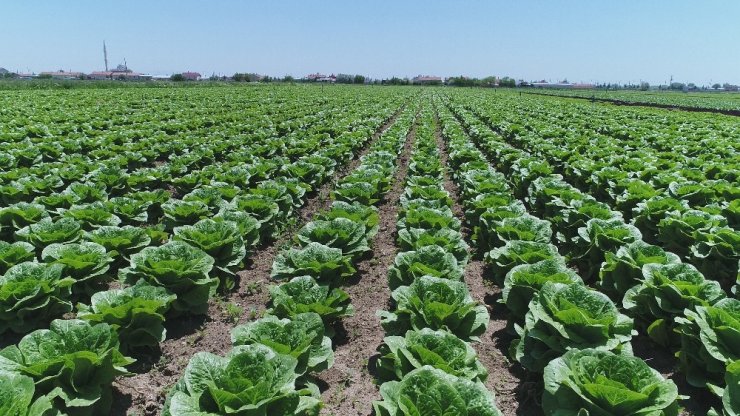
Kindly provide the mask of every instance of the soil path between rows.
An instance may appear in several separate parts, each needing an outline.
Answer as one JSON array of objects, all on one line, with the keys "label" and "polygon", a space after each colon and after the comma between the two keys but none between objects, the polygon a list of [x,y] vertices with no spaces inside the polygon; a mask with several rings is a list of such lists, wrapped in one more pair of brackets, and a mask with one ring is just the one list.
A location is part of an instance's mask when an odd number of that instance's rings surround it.
[{"label": "soil path between rows", "polygon": [[385,334],[375,313],[378,309],[387,309],[392,295],[387,282],[387,271],[393,262],[397,251],[395,240],[396,221],[400,196],[403,191],[408,168],[408,163],[415,139],[415,123],[406,136],[406,140],[397,162],[398,169],[391,190],[386,194],[378,207],[379,219],[379,230],[372,244],[374,256],[357,264],[358,273],[352,284],[343,288],[348,293],[355,308],[355,315],[342,320],[345,338],[335,345],[335,362],[332,367],[318,375],[318,380],[327,389],[321,393],[324,404],[321,414],[334,416],[367,415],[372,414],[372,401],[380,398],[371,369],[377,354],[376,349],[382,342]]},{"label": "soil path between rows", "polygon": [[114,393],[111,415],[157,415],[161,413],[167,391],[181,376],[190,359],[195,353],[203,351],[224,356],[231,348],[230,332],[236,325],[259,318],[264,314],[269,298],[270,274],[274,258],[280,250],[290,245],[297,228],[309,221],[316,213],[329,207],[331,203],[329,196],[337,181],[344,177],[358,166],[361,156],[365,155],[386,130],[393,125],[407,105],[403,105],[377,130],[359,153],[345,166],[337,169],[332,179],[319,188],[295,214],[296,226],[283,231],[278,239],[259,248],[248,256],[247,268],[239,272],[238,288],[224,297],[211,299],[207,314],[203,316],[179,318],[166,323],[167,339],[160,344],[160,351],[147,356],[136,356],[135,376],[116,379],[113,385]]},{"label": "soil path between rows", "polygon": [[[470,236],[472,232],[463,220],[463,235],[471,247],[471,258],[464,271],[464,278],[473,299],[488,307],[490,319],[486,332],[480,337],[480,342],[473,344],[481,362],[489,373],[485,386],[494,393],[497,406],[505,416],[514,415],[526,415],[537,416],[542,414],[538,401],[538,383],[534,378],[509,361],[505,353],[514,337],[507,330],[507,312],[497,301],[501,297],[499,288],[490,281],[485,279],[486,267],[483,261],[476,256]],[[459,219],[464,220],[464,211],[461,205],[458,187],[450,178],[448,160],[449,154],[441,130],[438,116],[435,112],[435,137],[440,153],[440,158],[445,170],[443,186],[453,200],[453,212]]]}]

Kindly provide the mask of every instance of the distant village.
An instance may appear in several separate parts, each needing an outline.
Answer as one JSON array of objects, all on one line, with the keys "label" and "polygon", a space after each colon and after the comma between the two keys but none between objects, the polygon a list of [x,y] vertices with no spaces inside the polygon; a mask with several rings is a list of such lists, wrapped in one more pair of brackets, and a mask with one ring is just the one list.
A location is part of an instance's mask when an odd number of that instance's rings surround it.
[{"label": "distant village", "polygon": [[593,84],[542,81],[530,82],[508,78],[489,77],[481,79],[463,76],[449,77],[443,77],[431,75],[419,75],[412,78],[404,78],[394,77],[386,79],[374,79],[361,75],[312,73],[297,79],[291,76],[279,78],[253,73],[237,73],[231,76],[214,75],[204,76],[198,72],[189,71],[167,75],[154,75],[138,72],[131,69],[125,63],[103,71],[95,71],[88,73],[69,70],[44,71],[39,73],[12,72],[0,66],[0,78],[24,80],[45,79],[69,81],[85,80],[112,81],[176,81],[190,82],[207,81],[263,82],[277,81],[340,84],[430,85],[508,87],[527,86],[545,88],[563,88],[582,89],[595,88]]}]

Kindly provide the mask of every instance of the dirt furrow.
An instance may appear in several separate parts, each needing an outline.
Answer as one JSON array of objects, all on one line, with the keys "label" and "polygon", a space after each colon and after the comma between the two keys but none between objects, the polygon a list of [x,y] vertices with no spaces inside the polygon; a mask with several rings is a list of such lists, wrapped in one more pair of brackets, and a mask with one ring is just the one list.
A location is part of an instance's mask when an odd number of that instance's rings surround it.
[{"label": "dirt furrow", "polygon": [[114,393],[111,415],[125,415],[130,414],[157,415],[161,410],[167,391],[180,377],[192,356],[198,352],[205,351],[222,355],[231,349],[230,332],[237,324],[257,319],[263,315],[269,300],[270,273],[274,259],[280,250],[290,245],[297,228],[305,224],[318,212],[329,207],[331,202],[328,197],[336,182],[355,169],[360,162],[360,157],[368,152],[372,145],[386,130],[392,126],[405,107],[403,106],[375,132],[359,154],[345,166],[337,169],[332,180],[327,182],[308,199],[295,215],[296,221],[295,225],[284,230],[278,239],[259,248],[248,256],[246,269],[239,272],[238,290],[234,290],[224,297],[211,299],[207,315],[174,319],[166,323],[167,339],[161,343],[158,351],[148,355],[135,357],[138,361],[134,366],[135,376],[116,379],[113,385]]},{"label": "dirt furrow", "polygon": [[362,261],[357,266],[358,273],[349,286],[342,288],[349,294],[355,309],[355,315],[342,320],[344,332],[335,341],[335,362],[333,367],[321,373],[318,378],[322,387],[327,389],[321,393],[324,404],[321,414],[334,416],[357,415],[370,415],[372,411],[371,402],[379,398],[372,371],[377,348],[382,342],[385,334],[375,313],[378,309],[387,309],[391,294],[387,281],[387,271],[393,262],[396,254],[395,234],[399,198],[403,190],[410,154],[415,140],[415,129],[413,126],[407,135],[405,144],[397,162],[399,167],[392,187],[378,207],[380,220],[378,233],[373,241],[373,257]]},{"label": "dirt furrow", "polygon": [[[489,311],[490,319],[488,327],[478,343],[473,344],[481,362],[490,373],[484,385],[490,390],[494,392],[497,405],[504,415],[529,415],[536,416],[542,414],[539,404],[538,378],[527,373],[508,360],[507,353],[509,346],[514,337],[507,329],[507,310],[496,301],[501,298],[500,289],[491,282],[485,279],[486,267],[483,261],[473,256],[464,271],[464,278],[472,297],[486,306]],[[460,197],[457,186],[450,178],[449,172],[445,170],[443,186],[453,200],[453,211],[460,219],[464,219],[464,210],[460,203]],[[448,150],[442,137],[439,120],[435,113],[435,137],[443,166],[448,167]],[[470,235],[472,231],[464,223],[462,230],[467,242],[471,243]],[[476,250],[471,246],[471,255]]]}]

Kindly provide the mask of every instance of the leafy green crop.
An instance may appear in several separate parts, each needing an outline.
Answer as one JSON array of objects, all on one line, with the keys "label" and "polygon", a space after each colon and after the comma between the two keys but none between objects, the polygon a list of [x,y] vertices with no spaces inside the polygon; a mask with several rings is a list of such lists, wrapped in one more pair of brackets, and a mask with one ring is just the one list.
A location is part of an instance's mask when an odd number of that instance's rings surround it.
[{"label": "leafy green crop", "polygon": [[485,306],[479,304],[472,299],[465,283],[431,276],[422,276],[415,280],[408,286],[402,286],[392,291],[392,297],[396,304],[395,312],[379,311],[377,313],[386,332],[393,335],[403,334],[409,329],[421,329],[426,328],[447,330],[465,340],[474,340],[485,331],[489,321],[489,315]]},{"label": "leafy green crop", "polygon": [[40,204],[23,202],[19,202],[1,209],[0,210],[0,225],[11,225],[16,231],[26,226],[37,223],[46,218],[50,218],[49,214],[44,206]]},{"label": "leafy green crop", "polygon": [[215,291],[218,284],[218,280],[209,276],[214,264],[214,259],[201,250],[180,241],[173,241],[158,247],[147,247],[131,257],[131,267],[119,270],[119,276],[129,284],[133,284],[142,278],[152,285],[163,287],[178,297],[173,304],[173,312],[180,313],[203,314],[207,312],[209,298]]},{"label": "leafy green crop", "polygon": [[96,243],[104,247],[112,257],[121,257],[124,259],[129,259],[131,255],[139,251],[150,244],[152,240],[145,229],[139,227],[129,226],[118,227],[114,226],[104,226],[90,232],[85,233],[84,238],[89,241]]},{"label": "leafy green crop", "polygon": [[599,273],[599,288],[606,293],[619,298],[623,297],[627,290],[639,284],[643,280],[642,266],[649,264],[667,264],[680,263],[680,259],[677,255],[665,251],[659,247],[648,244],[641,240],[636,241],[621,247],[615,252],[607,252]]},{"label": "leafy green crop", "polygon": [[437,230],[429,230],[418,228],[406,228],[398,231],[398,244],[401,251],[414,251],[426,246],[438,246],[442,248],[447,252],[452,254],[456,259],[458,264],[462,266],[466,264],[469,257],[468,251],[469,247],[459,231],[445,228]]},{"label": "leafy green crop", "polygon": [[235,282],[233,277],[236,271],[246,256],[247,252],[241,233],[236,223],[229,221],[216,221],[209,219],[203,219],[192,225],[179,226],[174,228],[174,240],[179,240],[202,250],[214,259],[214,264],[222,277],[222,287],[229,290],[233,288]]},{"label": "leafy green crop", "polygon": [[258,345],[236,346],[225,358],[206,352],[198,352],[190,361],[183,376],[169,394],[163,412],[163,416],[174,416],[187,414],[200,415],[283,415],[310,416],[317,415],[321,405],[319,400],[313,397],[309,389],[296,390],[296,358],[278,353],[266,346]]},{"label": "leafy green crop", "polygon": [[740,300],[725,298],[710,306],[696,306],[694,310],[685,310],[685,317],[675,317],[677,331],[681,337],[681,348],[678,354],[682,368],[690,384],[699,387],[704,387],[708,384],[718,385],[722,383],[726,365],[740,359]]},{"label": "leafy green crop", "polygon": [[192,201],[185,201],[173,199],[162,204],[162,208],[164,213],[167,229],[171,230],[180,225],[186,225],[195,223],[203,218],[207,218],[210,214],[210,209],[204,202],[196,200]]},{"label": "leafy green crop", "polygon": [[28,242],[38,249],[42,249],[48,245],[55,243],[72,243],[78,241],[83,235],[81,224],[72,218],[64,217],[55,221],[48,219],[44,219],[35,224],[24,227],[16,232],[16,236],[19,240]]},{"label": "leafy green crop", "polygon": [[681,398],[674,383],[664,378],[655,370],[651,368],[640,358],[594,349],[573,349],[549,363],[544,370],[544,391],[541,405],[546,416],[566,415],[603,416],[610,415],[643,416],[677,416],[679,411],[677,400]]},{"label": "leafy green crop", "polygon": [[504,286],[505,282],[505,276],[515,267],[521,265],[537,263],[544,260],[555,259],[560,257],[556,247],[550,243],[546,243],[518,240],[512,240],[507,242],[504,246],[495,248],[485,254],[485,262],[489,265],[493,280],[500,286]]},{"label": "leafy green crop", "polygon": [[92,295],[90,305],[78,305],[77,317],[92,323],[107,323],[117,331],[122,352],[126,352],[130,349],[145,346],[156,346],[165,339],[166,333],[164,326],[165,316],[176,296],[167,292],[165,288],[152,286],[140,279],[135,285],[122,289],[114,289],[96,293]]},{"label": "leafy green crop", "polygon": [[53,409],[52,398],[50,395],[44,395],[35,398],[35,387],[33,379],[23,375],[0,371],[0,414],[11,416],[61,416],[58,410]]},{"label": "leafy green crop", "polygon": [[630,340],[635,333],[632,319],[620,313],[616,307],[607,296],[578,283],[565,284],[548,282],[543,285],[541,289],[530,302],[524,325],[516,328],[520,338],[512,343],[510,349],[511,355],[527,369],[531,371],[541,371],[551,360],[560,356],[570,349],[596,348],[602,350],[619,352],[625,350],[631,352]]},{"label": "leafy green crop", "polygon": [[364,223],[366,232],[366,238],[369,240],[374,237],[378,230],[379,216],[376,208],[372,206],[366,206],[358,203],[353,204],[342,201],[333,201],[330,210],[324,213],[318,215],[318,219],[325,220],[332,220],[338,218],[345,218],[356,222],[360,222]]},{"label": "leafy green crop", "polygon": [[34,248],[31,244],[24,242],[19,242],[9,243],[5,241],[0,241],[0,274],[3,274],[12,266],[28,261],[35,261],[35,256]]},{"label": "leafy green crop", "polygon": [[329,247],[317,242],[312,242],[301,248],[291,248],[278,254],[272,266],[271,277],[275,279],[283,279],[306,275],[313,276],[318,282],[333,284],[354,274],[355,270],[349,258],[343,254],[341,249]]},{"label": "leafy green crop", "polygon": [[463,276],[463,268],[458,264],[457,260],[453,254],[448,252],[444,248],[434,245],[422,247],[415,251],[400,252],[396,256],[393,264],[388,271],[388,283],[390,288],[394,289],[400,286],[409,285],[416,279],[425,275],[433,276],[458,281],[462,280]]},{"label": "leafy green crop", "polygon": [[407,211],[401,216],[397,222],[397,229],[412,228],[419,228],[429,230],[451,229],[456,230],[460,230],[460,220],[456,218],[454,214],[449,207],[441,208],[419,207],[416,209]]},{"label": "leafy green crop", "polygon": [[561,258],[557,257],[530,264],[522,264],[511,269],[504,279],[501,302],[505,304],[517,321],[523,319],[529,308],[529,303],[547,282],[558,283],[572,283],[581,284],[582,280],[573,270],[567,267]]},{"label": "leafy green crop", "polygon": [[75,280],[74,290],[87,293],[89,295],[96,292],[104,282],[111,263],[113,259],[103,246],[91,242],[52,244],[43,249],[41,257],[44,262],[64,265],[63,274]]},{"label": "leafy green crop", "polygon": [[59,264],[47,264],[31,262],[25,262],[12,266],[0,279],[0,334],[10,330],[19,333],[24,333],[36,328],[72,310],[71,297],[71,289],[76,280],[68,277],[62,277],[63,266]]},{"label": "leafy green crop", "polygon": [[472,416],[497,416],[501,415],[495,404],[494,397],[481,382],[459,378],[429,366],[424,366],[409,373],[400,381],[389,381],[381,385],[380,392],[383,400],[373,402],[373,407],[376,415],[381,416],[447,415]]},{"label": "leafy green crop", "polygon": [[718,282],[705,280],[704,276],[692,266],[684,263],[675,263],[671,264],[648,264],[643,266],[643,283],[628,290],[623,299],[623,306],[635,317],[648,327],[648,333],[652,339],[662,345],[676,344],[678,340],[672,330],[674,318],[683,315],[685,309],[693,309],[698,306],[710,306],[726,297]]},{"label": "leafy green crop", "polygon": [[452,375],[474,381],[483,381],[487,378],[488,372],[478,359],[477,354],[472,346],[454,335],[444,330],[434,330],[427,328],[419,330],[411,330],[406,332],[405,336],[391,336],[385,337],[384,342],[378,349],[380,357],[376,364],[379,377],[382,381],[397,380],[402,380],[407,373],[426,365],[431,366]]},{"label": "leafy green crop", "polygon": [[38,394],[51,394],[54,398],[54,408],[74,414],[89,415],[108,414],[111,403],[111,384],[115,377],[128,374],[125,367],[135,361],[119,353],[118,337],[115,330],[107,324],[92,325],[82,320],[56,320],[51,322],[49,330],[43,329],[32,332],[21,339],[17,346],[13,345],[0,351],[0,370],[28,376],[34,380]]},{"label": "leafy green crop", "polygon": [[297,361],[295,371],[299,376],[307,372],[315,372],[322,371],[332,366],[334,359],[334,355],[330,338],[324,335],[324,324],[320,315],[312,312],[295,314],[289,318],[281,319],[271,315],[249,323],[235,327],[232,331],[231,338],[233,345],[242,345],[261,344],[271,348],[278,353],[293,356]]},{"label": "leafy green crop", "polygon": [[585,226],[578,229],[579,240],[576,244],[577,248],[573,256],[576,260],[580,270],[586,281],[596,278],[602,262],[605,260],[605,253],[610,252],[615,252],[621,247],[633,242],[641,240],[642,236],[639,230],[635,227],[625,223],[619,218],[610,220],[594,219],[588,221]]},{"label": "leafy green crop", "polygon": [[311,276],[300,276],[270,288],[271,306],[268,312],[281,318],[292,317],[302,313],[313,312],[321,316],[324,322],[328,326],[341,317],[350,316],[354,313],[348,294],[340,289],[320,284]]},{"label": "leafy green crop", "polygon": [[329,247],[340,249],[343,255],[357,258],[370,250],[366,236],[367,235],[364,223],[344,218],[336,218],[331,220],[317,220],[307,223],[296,235],[296,239],[301,246],[306,246],[313,242],[320,243]]},{"label": "leafy green crop", "polygon": [[719,412],[714,409],[710,409],[707,416],[736,416],[740,415],[740,360],[729,363],[727,366],[725,374],[725,388],[717,393],[721,393],[723,408],[721,412]]},{"label": "leafy green crop", "polygon": [[259,229],[260,231],[260,225],[259,221],[249,214],[232,208],[226,208],[221,210],[218,214],[213,217],[213,221],[231,221],[235,223],[241,234],[246,248],[249,249],[256,246],[259,242],[260,238]]}]

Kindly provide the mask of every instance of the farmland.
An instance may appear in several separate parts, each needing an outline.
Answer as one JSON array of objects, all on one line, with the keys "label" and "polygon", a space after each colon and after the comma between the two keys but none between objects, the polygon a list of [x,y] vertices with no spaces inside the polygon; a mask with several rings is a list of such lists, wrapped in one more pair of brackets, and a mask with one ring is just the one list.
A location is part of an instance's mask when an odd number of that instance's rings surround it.
[{"label": "farmland", "polygon": [[[740,410],[740,221],[740,118],[717,113],[680,111],[484,89],[268,85],[191,88],[132,88],[4,91],[0,99],[0,358],[0,409],[15,415],[415,415],[736,415]],[[689,104],[705,110],[736,108],[734,103],[698,99]]]}]

